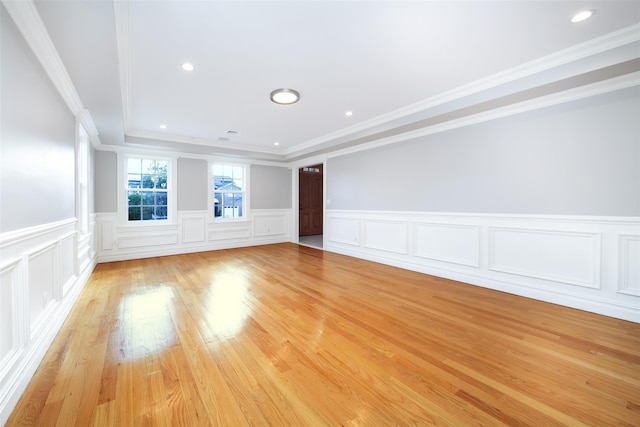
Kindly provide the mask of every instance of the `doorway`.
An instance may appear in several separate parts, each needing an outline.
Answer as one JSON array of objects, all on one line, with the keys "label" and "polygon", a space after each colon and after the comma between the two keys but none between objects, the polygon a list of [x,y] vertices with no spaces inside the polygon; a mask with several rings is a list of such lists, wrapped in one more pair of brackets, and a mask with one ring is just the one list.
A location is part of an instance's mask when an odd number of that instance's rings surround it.
[{"label": "doorway", "polygon": [[310,246],[316,247],[322,249],[323,245],[323,164],[319,164],[300,168],[298,173],[299,183],[299,194],[298,196],[299,204],[298,229],[299,243]]}]

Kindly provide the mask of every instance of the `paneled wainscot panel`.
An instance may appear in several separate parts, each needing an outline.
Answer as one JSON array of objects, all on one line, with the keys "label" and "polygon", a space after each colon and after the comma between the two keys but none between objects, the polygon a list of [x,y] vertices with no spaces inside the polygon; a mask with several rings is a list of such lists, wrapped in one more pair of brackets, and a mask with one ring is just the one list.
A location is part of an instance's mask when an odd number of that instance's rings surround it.
[{"label": "paneled wainscot panel", "polygon": [[276,214],[272,215],[253,215],[253,221],[254,237],[270,236],[277,235],[286,235],[288,230],[288,218],[286,214]]},{"label": "paneled wainscot panel", "polygon": [[328,220],[328,227],[329,233],[328,240],[332,242],[358,246],[359,244],[360,224],[360,220],[356,218],[330,217]]},{"label": "paneled wainscot panel", "polygon": [[58,277],[55,262],[55,251],[56,243],[52,242],[28,255],[28,286],[29,316],[32,336],[35,335],[36,331],[41,324],[46,321],[47,306],[53,302],[54,298],[58,296],[57,289],[59,282],[56,278]]},{"label": "paneled wainscot panel", "polygon": [[470,226],[446,224],[426,223],[416,222],[414,225],[414,255],[418,257],[475,267],[479,267],[479,240],[480,228],[476,226]]},{"label": "paneled wainscot panel", "polygon": [[235,239],[248,239],[252,233],[248,225],[244,227],[226,228],[219,227],[208,231],[208,239],[211,241],[215,241]]},{"label": "paneled wainscot panel", "polygon": [[19,307],[18,294],[18,269],[20,259],[8,263],[0,268],[0,319],[3,319],[0,323],[0,385],[6,374],[6,370],[9,369],[10,361],[19,349],[20,343],[18,328],[18,313],[16,309]]},{"label": "paneled wainscot panel", "polygon": [[44,224],[0,234],[0,425],[4,424],[50,345],[95,266],[94,251],[90,245],[93,240],[89,232],[82,237],[82,247],[79,248],[76,217],[60,221]]},{"label": "paneled wainscot panel", "polygon": [[[501,291],[594,312],[640,323],[640,236],[637,232],[640,227],[640,217],[604,217],[428,212],[365,211],[328,209],[327,214],[327,237],[325,250],[344,254]],[[404,254],[404,248],[409,248],[411,252]]]},{"label": "paneled wainscot panel", "polygon": [[632,295],[640,296],[640,235],[619,235],[619,253],[620,253],[618,278],[619,276],[619,292]]},{"label": "paneled wainscot panel", "polygon": [[77,262],[75,243],[76,233],[74,232],[64,237],[60,240],[60,250],[61,254],[60,259],[60,282],[62,285],[62,295],[65,295],[68,291],[70,287],[75,281],[75,266]]},{"label": "paneled wainscot panel", "polygon": [[182,242],[187,243],[204,242],[206,233],[205,232],[205,218],[201,216],[195,217],[182,217]]},{"label": "paneled wainscot panel", "polygon": [[599,233],[584,233],[530,229],[490,228],[490,237],[489,266],[491,270],[592,288],[600,288],[600,257],[601,237]]},{"label": "paneled wainscot panel", "polygon": [[367,248],[385,251],[402,254],[407,254],[408,223],[404,221],[395,221],[368,219],[364,221],[364,242],[363,246]]}]

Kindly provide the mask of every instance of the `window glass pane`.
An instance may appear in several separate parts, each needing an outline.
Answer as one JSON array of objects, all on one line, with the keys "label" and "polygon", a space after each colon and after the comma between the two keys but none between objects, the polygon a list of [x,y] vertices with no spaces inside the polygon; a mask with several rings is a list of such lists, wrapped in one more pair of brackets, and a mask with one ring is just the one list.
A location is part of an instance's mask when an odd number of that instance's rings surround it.
[{"label": "window glass pane", "polygon": [[158,206],[156,207],[155,208],[155,212],[154,219],[157,220],[166,220],[167,218],[167,207],[165,206]]},{"label": "window glass pane", "polygon": [[157,192],[156,195],[156,204],[158,205],[162,205],[166,206],[167,205],[168,195],[167,197],[167,192]]},{"label": "window glass pane", "polygon": [[131,206],[139,206],[141,203],[141,193],[137,191],[129,191],[128,194],[128,205]]},{"label": "window glass pane", "polygon": [[140,188],[141,184],[141,176],[142,175],[138,174],[129,173],[128,175],[128,179],[127,184],[128,188]]},{"label": "window glass pane", "polygon": [[129,211],[128,216],[129,221],[140,220],[141,218],[141,208],[139,207],[129,207]]},{"label": "window glass pane", "polygon": [[127,169],[128,173],[136,173],[138,174],[142,173],[141,164],[141,159],[133,158],[129,158],[128,160]]},{"label": "window glass pane", "polygon": [[155,205],[155,193],[153,192],[143,192],[142,195],[142,205],[146,206],[151,205]]},{"label": "window glass pane", "polygon": [[141,172],[144,173],[150,173],[154,168],[156,160],[142,159],[141,164],[142,162],[142,168]]},{"label": "window glass pane", "polygon": [[154,183],[152,179],[152,176],[148,174],[144,174],[146,175],[142,175],[142,188],[154,188]]},{"label": "window glass pane", "polygon": [[222,214],[222,197],[220,193],[215,193],[214,196],[214,217],[220,217]]},{"label": "window glass pane", "polygon": [[152,207],[142,207],[142,219],[145,220],[149,220],[153,219],[154,208]]},{"label": "window glass pane", "polygon": [[167,184],[168,162],[166,161],[157,161],[153,170],[153,173],[155,177],[154,181],[155,183],[155,188],[163,188],[161,189],[167,188]]},{"label": "window glass pane", "polygon": [[214,195],[213,204],[214,218],[243,218],[244,214],[243,210],[244,186],[244,182],[245,166],[241,165],[221,164],[215,164],[212,169],[213,173]]}]

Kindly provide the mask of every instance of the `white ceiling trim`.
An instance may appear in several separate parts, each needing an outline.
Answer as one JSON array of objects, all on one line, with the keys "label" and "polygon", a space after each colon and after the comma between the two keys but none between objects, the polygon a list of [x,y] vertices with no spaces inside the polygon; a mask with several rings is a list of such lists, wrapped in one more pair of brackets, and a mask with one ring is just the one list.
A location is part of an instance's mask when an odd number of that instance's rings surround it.
[{"label": "white ceiling trim", "polygon": [[101,144],[95,124],[88,110],[84,108],[83,104],[62,61],[34,4],[31,0],[17,1],[1,0],[9,14],[54,85],[67,105],[72,114],[81,122],[88,134],[93,145],[97,146]]},{"label": "white ceiling trim", "polygon": [[329,158],[336,157],[383,146],[413,139],[502,118],[526,112],[549,107],[610,92],[640,85],[640,71],[563,91],[525,101],[492,110],[445,122],[424,128],[381,139],[328,153]]},{"label": "white ceiling trim", "polygon": [[538,59],[470,83],[427,99],[374,118],[358,124],[307,142],[302,143],[283,151],[286,157],[289,158],[301,155],[303,151],[361,131],[412,115],[446,103],[450,102],[524,78],[562,66],[621,46],[640,41],[640,24],[636,24],[597,38],[554,53]]},{"label": "white ceiling trim", "polygon": [[131,72],[130,31],[130,4],[128,0],[113,1],[117,46],[117,52],[119,63],[119,72],[121,92],[123,121],[125,136],[129,131],[131,116]]},{"label": "white ceiling trim", "polygon": [[272,154],[281,154],[281,152],[274,148],[265,148],[248,145],[237,144],[230,142],[220,142],[207,139],[181,136],[179,135],[166,134],[155,132],[151,132],[139,130],[129,130],[125,135],[129,137],[135,137],[155,140],[160,141],[174,142],[192,144],[205,146],[213,148],[222,148],[240,151],[246,151],[255,153]]}]

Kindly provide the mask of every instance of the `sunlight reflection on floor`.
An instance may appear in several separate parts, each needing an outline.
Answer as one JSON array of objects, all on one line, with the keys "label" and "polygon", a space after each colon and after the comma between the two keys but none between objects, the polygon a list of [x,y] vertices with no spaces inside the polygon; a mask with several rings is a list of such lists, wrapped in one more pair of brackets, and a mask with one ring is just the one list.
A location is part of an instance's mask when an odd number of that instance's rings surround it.
[{"label": "sunlight reflection on floor", "polygon": [[249,283],[243,271],[234,270],[232,271],[226,271],[215,274],[212,278],[205,306],[208,312],[207,319],[208,325],[211,329],[213,334],[220,339],[227,339],[232,337],[241,331],[248,316],[250,309],[248,304],[249,288]]},{"label": "sunlight reflection on floor", "polygon": [[175,329],[171,315],[174,306],[173,301],[173,291],[170,287],[163,285],[154,285],[145,288],[145,292],[127,295],[123,297],[119,309],[120,331],[119,346],[120,360],[133,360],[146,357],[161,352],[176,342]]}]

